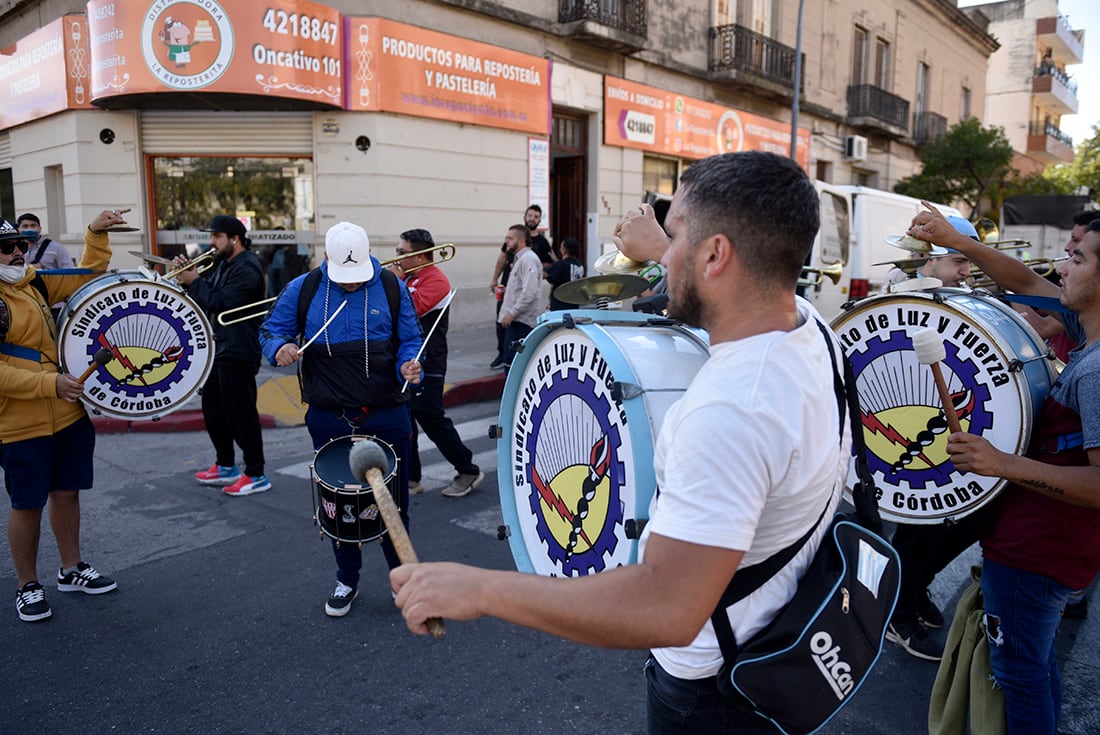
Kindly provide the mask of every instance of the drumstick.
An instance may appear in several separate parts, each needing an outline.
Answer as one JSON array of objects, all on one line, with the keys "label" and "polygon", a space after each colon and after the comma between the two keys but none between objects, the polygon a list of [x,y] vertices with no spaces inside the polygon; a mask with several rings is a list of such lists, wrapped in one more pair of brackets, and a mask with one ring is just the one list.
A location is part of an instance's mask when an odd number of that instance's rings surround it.
[{"label": "drumstick", "polygon": [[[458,289],[453,289],[443,301],[441,307],[438,307],[440,312],[428,333],[424,338],[421,346],[413,360],[419,361],[429,341],[447,309],[452,301]],[[408,389],[409,381],[405,380],[402,387],[402,394]]]},{"label": "drumstick", "polygon": [[[364,478],[370,484],[376,503],[390,536],[391,541],[402,564],[411,564],[419,561],[389,490],[384,483],[381,470],[385,468],[387,464],[385,453],[373,440],[365,439],[354,442],[349,454],[349,468],[356,479]],[[445,634],[444,622],[438,618],[429,618],[425,623],[435,639],[442,639]]]},{"label": "drumstick", "polygon": [[944,379],[939,363],[946,358],[946,352],[942,339],[937,331],[932,328],[926,328],[915,333],[912,338],[913,346],[919,363],[930,365],[948,425],[952,433],[962,432],[962,429]]},{"label": "drumstick", "polygon": [[101,348],[93,355],[93,362],[80,376],[77,380],[79,384],[83,385],[85,381],[89,378],[96,368],[107,365],[113,358],[113,353],[108,348]]},{"label": "drumstick", "polygon": [[344,300],[334,313],[324,323],[313,337],[310,338],[305,344],[298,348],[298,353],[299,355],[322,334],[341,312],[348,302]]}]

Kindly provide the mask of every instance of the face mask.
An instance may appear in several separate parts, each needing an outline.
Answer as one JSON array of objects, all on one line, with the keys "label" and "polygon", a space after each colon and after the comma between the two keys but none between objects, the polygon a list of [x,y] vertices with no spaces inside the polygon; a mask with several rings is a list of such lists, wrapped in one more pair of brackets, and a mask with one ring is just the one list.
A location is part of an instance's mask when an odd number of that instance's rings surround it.
[{"label": "face mask", "polygon": [[33,242],[37,240],[39,236],[38,232],[34,230],[21,230],[20,234],[28,239]]},{"label": "face mask", "polygon": [[26,273],[26,263],[18,266],[8,265],[0,265],[0,281],[13,284],[22,280]]}]

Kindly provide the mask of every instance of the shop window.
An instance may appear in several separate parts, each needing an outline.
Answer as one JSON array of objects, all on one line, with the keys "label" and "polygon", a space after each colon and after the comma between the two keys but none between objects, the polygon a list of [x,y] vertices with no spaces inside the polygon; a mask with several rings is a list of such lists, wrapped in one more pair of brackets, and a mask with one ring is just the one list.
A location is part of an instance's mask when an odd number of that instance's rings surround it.
[{"label": "shop window", "polygon": [[675,192],[677,177],[677,160],[645,155],[643,161],[643,187],[645,191],[663,195],[672,196]]}]

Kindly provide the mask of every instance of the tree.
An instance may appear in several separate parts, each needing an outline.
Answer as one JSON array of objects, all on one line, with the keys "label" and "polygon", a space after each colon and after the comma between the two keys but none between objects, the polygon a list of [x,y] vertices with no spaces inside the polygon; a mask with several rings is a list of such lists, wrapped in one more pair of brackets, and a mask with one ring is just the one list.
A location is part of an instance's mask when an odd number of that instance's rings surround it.
[{"label": "tree", "polygon": [[1075,193],[1083,189],[1094,198],[1100,193],[1100,125],[1093,125],[1091,137],[1078,144],[1073,163],[1049,168],[1043,173],[1045,178],[1064,193]]},{"label": "tree", "polygon": [[923,166],[921,172],[898,182],[894,189],[899,194],[949,203],[960,200],[969,206],[971,212],[977,214],[984,198],[989,198],[1002,183],[1012,178],[1013,149],[1000,127],[985,128],[977,118],[971,117],[951,127],[944,136],[922,148],[920,154]]}]

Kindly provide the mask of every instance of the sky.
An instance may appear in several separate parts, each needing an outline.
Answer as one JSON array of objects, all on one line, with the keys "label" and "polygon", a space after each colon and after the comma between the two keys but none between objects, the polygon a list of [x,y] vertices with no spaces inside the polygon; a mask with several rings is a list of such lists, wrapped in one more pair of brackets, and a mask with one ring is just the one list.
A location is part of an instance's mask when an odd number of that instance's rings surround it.
[{"label": "sky", "polygon": [[[1067,71],[1078,84],[1077,97],[1079,105],[1078,114],[1061,116],[1060,129],[1073,139],[1075,147],[1092,134],[1092,126],[1100,124],[1100,2],[1096,0],[1059,0],[1058,6],[1060,14],[1067,17],[1071,29],[1085,31],[1083,49],[1084,63],[1067,67]],[[979,0],[962,0],[958,6],[963,7],[979,4]],[[985,120],[987,125],[993,121]]]}]

